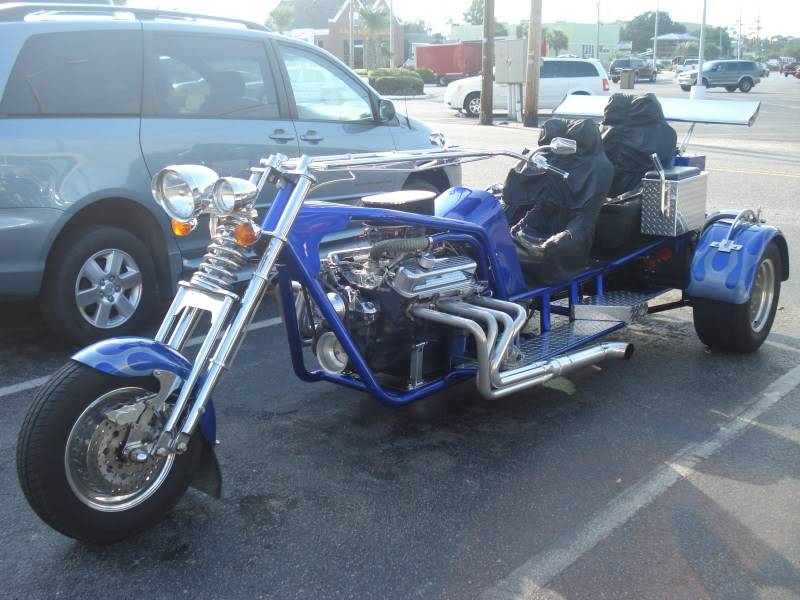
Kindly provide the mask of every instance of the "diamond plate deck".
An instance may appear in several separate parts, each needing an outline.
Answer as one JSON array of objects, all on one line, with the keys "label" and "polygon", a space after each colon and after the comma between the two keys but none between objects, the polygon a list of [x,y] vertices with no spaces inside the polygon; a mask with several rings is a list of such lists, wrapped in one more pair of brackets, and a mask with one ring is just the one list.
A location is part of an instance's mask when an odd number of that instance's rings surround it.
[{"label": "diamond plate deck", "polygon": [[648,301],[664,293],[667,290],[660,290],[649,293],[644,293],[621,290],[607,292],[603,295],[583,297],[573,308],[575,318],[606,321],[623,321],[627,323],[635,322],[645,317],[648,313]]}]

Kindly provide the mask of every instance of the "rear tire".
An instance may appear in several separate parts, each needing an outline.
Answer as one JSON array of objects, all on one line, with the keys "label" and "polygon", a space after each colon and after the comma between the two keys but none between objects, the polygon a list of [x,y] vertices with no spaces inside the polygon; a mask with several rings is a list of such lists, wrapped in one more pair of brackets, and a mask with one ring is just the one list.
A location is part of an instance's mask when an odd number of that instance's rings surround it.
[{"label": "rear tire", "polygon": [[467,116],[474,117],[478,117],[480,113],[480,92],[473,92],[466,97],[464,101],[464,110]]},{"label": "rear tire", "polygon": [[753,85],[753,83],[751,79],[745,78],[739,83],[739,90],[743,93],[747,93],[752,89]]},{"label": "rear tire", "polygon": [[689,92],[691,88],[691,86],[684,85],[680,85],[681,89],[685,92]]},{"label": "rear tire", "polygon": [[[123,461],[117,453],[122,444],[114,440],[127,439],[127,432],[114,429],[117,425],[106,425],[106,421],[86,420],[86,414],[93,416],[90,407],[109,394],[125,389],[139,389],[146,394],[157,383],[151,378],[117,378],[71,360],[56,373],[37,394],[24,420],[17,444],[17,471],[23,492],[31,507],[45,523],[65,535],[84,542],[99,544],[119,541],[151,527],[161,520],[185,493],[200,457],[202,442],[197,436],[190,442],[188,450],[171,461],[151,458],[143,466]],[[104,510],[90,506],[86,496],[80,497],[75,489],[98,489],[97,485],[106,485],[113,491],[110,497],[121,493],[115,487],[136,479],[144,482],[139,496],[133,495],[132,507],[112,511],[98,499],[97,506],[105,506]],[[86,424],[93,435],[89,441],[75,435],[77,423]],[[74,463],[86,467],[84,471],[74,469]]]},{"label": "rear tire", "polygon": [[780,294],[782,266],[780,253],[775,243],[770,243],[763,254],[756,271],[756,279],[751,297],[747,302],[738,305],[704,299],[692,299],[694,327],[700,340],[710,348],[727,352],[750,353],[756,351],[768,336],[774,321]]},{"label": "rear tire", "polygon": [[[115,226],[92,225],[78,227],[67,234],[54,249],[49,262],[40,300],[43,315],[51,329],[73,343],[81,346],[108,337],[130,335],[139,332],[152,318],[158,297],[156,270],[149,250],[145,244],[127,230]],[[116,270],[112,256],[122,257]],[[96,293],[96,297],[90,298],[87,293]]]},{"label": "rear tire", "polygon": [[657,73],[653,72],[652,72],[649,79],[650,82],[655,82],[657,78]]},{"label": "rear tire", "polygon": [[435,185],[429,181],[413,176],[407,179],[403,186],[403,190],[416,190],[429,191],[435,193],[437,196],[443,192]]}]

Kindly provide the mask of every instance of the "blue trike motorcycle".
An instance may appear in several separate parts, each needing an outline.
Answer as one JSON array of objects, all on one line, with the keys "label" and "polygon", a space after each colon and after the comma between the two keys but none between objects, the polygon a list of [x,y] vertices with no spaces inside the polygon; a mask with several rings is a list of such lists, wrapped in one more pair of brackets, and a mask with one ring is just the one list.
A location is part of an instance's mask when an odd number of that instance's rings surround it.
[{"label": "blue trike motorcycle", "polygon": [[[179,289],[154,339],[127,337],[102,341],[78,352],[38,393],[25,420],[18,445],[19,477],[29,504],[46,523],[66,535],[89,542],[109,542],[125,538],[157,523],[192,485],[217,496],[222,485],[214,450],[216,439],[213,392],[224,372],[229,370],[256,311],[269,291],[277,293],[294,373],[305,382],[326,381],[368,393],[390,407],[410,403],[471,378],[487,400],[522,392],[573,370],[608,359],[630,359],[632,344],[601,339],[655,312],[692,306],[696,331],[706,345],[726,351],[753,352],[762,344],[773,324],[782,280],[788,279],[788,255],[785,237],[751,209],[707,213],[705,158],[676,151],[676,139],[655,97],[588,98],[563,105],[559,114],[604,117],[603,135],[593,121],[553,119],[543,126],[538,149],[517,153],[445,146],[437,136],[426,150],[287,159],[277,154],[264,159],[248,180],[220,176],[202,165],[169,166],[154,177],[153,194],[173,220],[175,232],[189,232],[203,213],[210,216],[212,239],[202,264]],[[492,157],[507,157],[516,161],[505,184],[484,190],[456,187],[439,194],[409,190],[372,196],[353,206],[305,200],[320,178],[381,168],[423,172]],[[758,103],[671,101],[662,103],[667,116],[678,119],[688,111],[705,111],[707,116],[687,115],[684,121],[753,123]],[[193,361],[183,353],[197,327],[207,328]],[[256,223],[255,203],[275,194],[261,224]],[[244,289],[233,284],[248,267],[253,271]],[[746,115],[722,119],[732,109]],[[340,235],[357,227],[357,235]]]}]

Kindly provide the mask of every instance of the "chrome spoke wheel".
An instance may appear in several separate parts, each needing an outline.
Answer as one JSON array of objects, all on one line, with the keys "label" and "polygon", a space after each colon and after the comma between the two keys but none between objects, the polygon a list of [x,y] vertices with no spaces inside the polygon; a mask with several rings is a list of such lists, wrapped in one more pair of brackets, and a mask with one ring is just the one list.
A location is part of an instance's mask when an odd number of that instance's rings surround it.
[{"label": "chrome spoke wheel", "polygon": [[774,264],[769,258],[765,258],[759,265],[753,285],[750,302],[750,320],[753,331],[757,333],[761,331],[765,326],[769,319],[774,298],[775,282],[776,273]]},{"label": "chrome spoke wheel", "polygon": [[468,105],[468,109],[471,114],[476,115],[480,113],[481,102],[479,95],[469,100]]},{"label": "chrome spoke wheel", "polygon": [[108,329],[120,326],[129,320],[135,312],[141,300],[143,287],[141,270],[131,255],[121,249],[104,249],[94,254],[85,261],[78,274],[75,284],[75,300],[81,316],[93,326],[102,329]]},{"label": "chrome spoke wheel", "polygon": [[[93,402],[84,410],[71,429],[66,445],[64,460],[67,480],[72,491],[81,502],[94,509],[104,512],[115,512],[127,510],[139,505],[156,492],[168,475],[174,461],[174,453],[164,457],[148,457],[142,462],[134,461],[123,452],[136,419],[119,419],[120,414],[138,413],[145,409],[144,399],[153,394],[146,389],[135,387],[126,387],[110,391]],[[164,422],[163,415],[146,413],[144,419],[149,422],[138,424],[142,434],[141,442],[145,444],[154,441],[160,433]]]}]

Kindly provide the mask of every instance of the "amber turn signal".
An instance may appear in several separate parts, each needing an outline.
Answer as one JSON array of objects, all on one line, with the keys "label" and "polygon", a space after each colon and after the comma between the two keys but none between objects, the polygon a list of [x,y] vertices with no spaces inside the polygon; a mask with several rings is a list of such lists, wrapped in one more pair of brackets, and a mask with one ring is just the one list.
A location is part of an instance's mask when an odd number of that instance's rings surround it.
[{"label": "amber turn signal", "polygon": [[171,225],[172,231],[175,236],[182,237],[188,236],[196,227],[197,221],[193,219],[187,222],[171,219]]},{"label": "amber turn signal", "polygon": [[260,228],[252,222],[240,222],[235,229],[235,238],[237,243],[242,246],[248,246],[254,244],[259,239],[261,232]]}]

